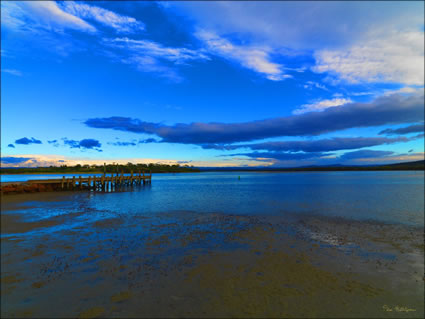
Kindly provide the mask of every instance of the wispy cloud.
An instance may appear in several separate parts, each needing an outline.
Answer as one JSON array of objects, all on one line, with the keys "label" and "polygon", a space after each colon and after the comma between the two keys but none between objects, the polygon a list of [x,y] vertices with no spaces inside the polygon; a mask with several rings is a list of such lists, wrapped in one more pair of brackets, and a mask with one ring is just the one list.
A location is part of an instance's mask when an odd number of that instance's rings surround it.
[{"label": "wispy cloud", "polygon": [[14,148],[16,147],[12,144],[8,144],[8,147],[13,148]]},{"label": "wispy cloud", "polygon": [[47,143],[53,145],[54,147],[58,147],[59,145],[59,144],[57,140],[50,140],[46,142],[49,142]]},{"label": "wispy cloud", "polygon": [[231,157],[244,156],[256,161],[268,161],[271,165],[280,167],[289,166],[300,166],[300,160],[303,165],[334,165],[337,163],[347,165],[357,165],[374,164],[393,163],[409,161],[424,160],[424,153],[397,154],[393,151],[377,150],[359,150],[357,151],[347,152],[338,156],[332,153],[314,152],[316,153],[292,152],[258,152],[244,153],[225,155]]},{"label": "wispy cloud", "polygon": [[199,50],[194,50],[182,47],[167,47],[157,42],[149,40],[137,40],[126,38],[104,39],[103,38],[103,42],[108,45],[118,48],[125,49],[130,51],[138,56],[147,56],[159,58],[173,62],[177,64],[183,64],[188,61],[193,60],[208,60],[209,58],[203,51]]},{"label": "wispy cloud", "polygon": [[411,140],[405,137],[392,138],[378,137],[352,137],[350,138],[335,138],[301,141],[285,141],[267,142],[250,144],[228,145],[220,145],[214,144],[200,145],[206,149],[233,150],[243,148],[248,148],[252,150],[259,150],[279,152],[326,152],[351,149],[356,149],[373,146],[403,142],[407,142]]},{"label": "wispy cloud", "polygon": [[15,30],[16,31],[35,31],[39,28],[58,31],[66,29],[72,29],[94,33],[97,29],[82,19],[64,11],[53,1],[31,1],[13,2],[5,1],[1,3],[2,13],[2,25]]},{"label": "wispy cloud", "polygon": [[122,147],[131,146],[135,146],[138,144],[134,142],[124,142],[118,141],[116,142],[111,142],[107,143],[110,145],[117,146],[124,146]]},{"label": "wispy cloud", "polygon": [[[268,52],[289,57],[285,50],[295,54],[308,54],[313,53],[316,60],[315,72],[325,72],[333,75],[335,79],[353,83],[385,82],[423,85],[424,77],[424,49],[423,14],[424,6],[422,2],[385,3],[381,2],[312,2],[307,5],[302,2],[229,2],[212,2],[207,3],[181,2],[172,2],[167,7],[189,16],[195,23],[194,28],[212,30],[219,40],[228,34],[242,42],[248,39],[253,46],[268,47]],[[225,46],[224,54],[230,55],[226,50],[234,49],[228,43],[222,42]],[[221,42],[217,42],[220,51]]]},{"label": "wispy cloud", "polygon": [[140,139],[138,142],[138,144],[155,143],[157,143],[161,142],[153,138],[149,138],[147,139]]},{"label": "wispy cloud", "polygon": [[23,75],[21,71],[14,69],[1,69],[1,72],[10,74],[15,76],[19,76],[19,77]]},{"label": "wispy cloud", "polygon": [[206,50],[210,53],[235,62],[242,66],[265,76],[267,79],[275,81],[280,81],[290,77],[290,75],[284,74],[283,65],[271,61],[270,53],[270,48],[263,46],[257,46],[237,45],[232,43],[228,40],[210,31],[200,30],[194,35],[205,44]]},{"label": "wispy cloud", "polygon": [[328,108],[332,107],[341,106],[353,102],[351,99],[347,98],[334,98],[332,99],[320,100],[313,102],[315,103],[301,105],[301,107],[297,109],[292,112],[294,114],[300,114],[308,112],[318,111],[322,111]]},{"label": "wispy cloud", "polygon": [[360,151],[347,152],[340,156],[340,159],[345,160],[361,159],[370,158],[380,158],[392,155],[395,153],[392,151],[370,150],[358,150]]},{"label": "wispy cloud", "polygon": [[142,72],[151,73],[159,77],[165,78],[173,82],[179,83],[183,81],[184,79],[178,72],[176,69],[163,63],[157,59],[149,56],[139,56],[131,55],[131,56],[123,58],[119,61],[122,63],[131,65],[135,67],[138,71]]},{"label": "wispy cloud", "polygon": [[227,156],[245,156],[259,161],[263,160],[286,161],[296,161],[310,159],[318,159],[325,156],[329,156],[331,153],[324,153],[320,152],[312,153],[314,152],[309,153],[299,152],[253,152],[249,153],[243,153],[224,155]]},{"label": "wispy cloud", "polygon": [[89,20],[99,25],[105,26],[114,30],[118,33],[128,34],[143,31],[145,27],[144,23],[132,17],[121,15],[112,11],[97,6],[71,1],[63,1],[59,2],[51,1],[34,1],[12,2],[2,2],[2,25],[17,31],[35,31],[38,29],[45,29],[53,31],[58,31],[68,29],[72,29],[91,33],[95,33],[99,30],[94,26],[85,20]]},{"label": "wispy cloud", "polygon": [[178,72],[177,66],[185,64],[189,61],[200,61],[210,59],[204,52],[183,47],[167,47],[157,42],[149,40],[136,40],[125,37],[112,39],[104,38],[102,44],[116,51],[112,54],[115,56],[114,60],[126,64],[130,64],[136,67],[138,71],[153,73],[159,76],[167,78],[175,82],[181,82],[183,79]]},{"label": "wispy cloud", "polygon": [[425,129],[424,123],[419,123],[421,124],[416,124],[405,127],[394,129],[389,128],[381,131],[382,132],[379,132],[380,135],[384,134],[389,135],[398,135],[402,134],[419,133],[423,133]]},{"label": "wispy cloud", "polygon": [[325,85],[312,81],[306,81],[306,83],[302,86],[306,89],[311,90],[314,88],[317,88],[325,91],[329,91],[329,90]]},{"label": "wispy cloud", "polygon": [[401,83],[407,85],[424,85],[424,32],[417,31],[403,32],[394,32],[384,34],[386,35],[375,34],[368,40],[360,44],[356,44],[348,48],[338,49],[326,49],[317,51],[315,55],[316,61],[316,65],[313,70],[320,73],[327,72],[331,73],[338,79],[344,80],[350,83],[371,82],[384,82]]},{"label": "wispy cloud", "polygon": [[66,12],[74,16],[84,19],[93,20],[107,27],[112,28],[118,33],[134,33],[142,31],[146,28],[143,22],[139,21],[132,17],[121,15],[106,9],[100,7],[72,1],[64,1],[60,3],[60,7]]},{"label": "wispy cloud", "polygon": [[204,29],[212,29],[220,35],[226,34],[241,35],[259,43],[265,43],[274,48],[291,48],[299,50],[313,50],[325,47],[340,47],[363,42],[365,33],[378,28],[389,31],[394,30],[404,30],[414,27],[423,26],[423,3],[408,2],[401,4],[397,2],[354,2],[350,1],[330,2],[310,2],[306,4],[302,2],[278,1],[234,1],[230,2],[216,1],[201,2],[195,1],[174,1],[167,3],[166,10],[173,11],[178,10],[179,14],[186,15],[195,23],[196,27]]},{"label": "wispy cloud", "polygon": [[312,112],[277,118],[241,123],[200,123],[165,125],[158,123],[147,122],[136,119],[122,117],[94,118],[84,121],[87,126],[95,128],[104,128],[137,133],[152,134],[162,138],[162,142],[183,143],[188,144],[231,143],[283,136],[312,136],[357,127],[367,127],[391,124],[412,123],[424,118],[424,94],[405,96],[396,94],[394,95],[380,97],[368,103],[351,103],[341,107],[331,107],[319,112]]}]

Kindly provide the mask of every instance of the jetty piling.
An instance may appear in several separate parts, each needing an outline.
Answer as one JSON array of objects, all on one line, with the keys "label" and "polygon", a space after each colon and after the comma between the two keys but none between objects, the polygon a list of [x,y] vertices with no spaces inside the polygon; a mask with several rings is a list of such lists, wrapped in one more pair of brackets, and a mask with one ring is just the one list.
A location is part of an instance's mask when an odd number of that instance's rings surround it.
[{"label": "jetty piling", "polygon": [[107,191],[111,192],[128,187],[133,187],[134,185],[151,184],[152,173],[146,174],[143,172],[135,173],[133,171],[126,175],[122,172],[118,176],[113,173],[109,176],[106,175],[82,177],[84,176],[73,176],[69,178],[62,176],[62,178],[55,179],[35,180],[30,180],[20,184],[28,185],[39,191],[82,190]]}]

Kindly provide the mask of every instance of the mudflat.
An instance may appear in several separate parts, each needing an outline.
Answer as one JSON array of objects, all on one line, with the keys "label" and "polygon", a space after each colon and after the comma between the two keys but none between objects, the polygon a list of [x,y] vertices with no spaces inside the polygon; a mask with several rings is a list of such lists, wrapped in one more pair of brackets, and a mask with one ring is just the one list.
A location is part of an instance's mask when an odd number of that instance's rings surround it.
[{"label": "mudflat", "polygon": [[[200,213],[188,211],[176,211],[142,215],[132,214],[106,214],[102,211],[84,210],[43,219],[26,216],[17,212],[18,207],[32,208],[29,194],[2,201],[1,230],[1,313],[2,317],[57,317],[72,316],[84,318],[105,317],[371,317],[424,317],[424,231],[422,227],[343,219],[304,214],[277,216],[244,216],[227,213]],[[55,197],[44,194],[46,201],[54,201]]]}]

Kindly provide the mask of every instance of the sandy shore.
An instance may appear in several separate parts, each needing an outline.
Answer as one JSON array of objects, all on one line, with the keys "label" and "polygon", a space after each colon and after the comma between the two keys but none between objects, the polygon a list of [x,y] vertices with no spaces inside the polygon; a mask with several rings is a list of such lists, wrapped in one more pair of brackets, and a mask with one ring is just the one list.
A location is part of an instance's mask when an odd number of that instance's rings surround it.
[{"label": "sandy shore", "polygon": [[[2,317],[166,317],[380,317],[421,317],[424,313],[424,245],[423,228],[311,216],[240,216],[219,213],[171,212],[146,216],[134,215],[108,215],[101,211],[78,211],[45,219],[26,218],[16,212],[23,201],[16,198],[2,204],[1,237],[1,307]],[[47,201],[57,199],[45,193]]]}]

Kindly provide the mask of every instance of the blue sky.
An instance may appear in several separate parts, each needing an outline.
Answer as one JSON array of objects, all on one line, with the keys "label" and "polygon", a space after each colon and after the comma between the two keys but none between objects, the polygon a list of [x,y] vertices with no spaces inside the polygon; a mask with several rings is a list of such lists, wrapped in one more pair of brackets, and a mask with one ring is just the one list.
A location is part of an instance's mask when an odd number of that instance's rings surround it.
[{"label": "blue sky", "polygon": [[138,162],[186,163],[197,166],[289,166],[343,164],[376,164],[424,159],[424,6],[423,2],[186,2],[83,2],[16,2],[8,1],[1,4],[1,136],[2,166],[36,166],[83,163]]}]

